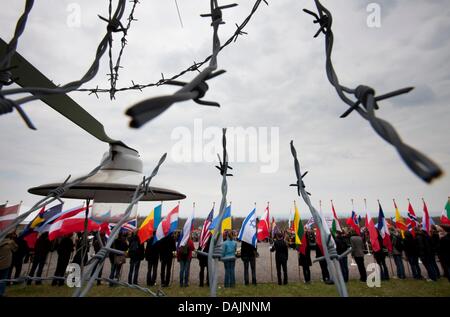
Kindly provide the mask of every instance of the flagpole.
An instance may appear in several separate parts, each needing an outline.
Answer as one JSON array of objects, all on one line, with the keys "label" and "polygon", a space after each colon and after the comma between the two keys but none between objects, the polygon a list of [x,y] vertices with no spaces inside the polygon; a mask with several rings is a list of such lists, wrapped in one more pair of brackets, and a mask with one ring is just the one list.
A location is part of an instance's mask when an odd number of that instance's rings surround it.
[{"label": "flagpole", "polygon": [[[366,222],[368,221],[367,216],[367,205],[366,198],[364,198],[364,203],[366,215],[365,214],[366,218]],[[372,253],[371,255],[368,242],[366,239],[366,245],[369,257],[370,255],[371,257]],[[367,223],[365,223],[366,230],[367,232]],[[366,233],[363,234],[366,235]],[[373,259],[374,261],[374,258]]]},{"label": "flagpole", "polygon": [[87,240],[88,234],[88,221],[90,198],[86,199],[86,207],[84,224],[83,243],[82,249],[81,264],[80,263],[81,269],[81,274],[83,274],[84,266],[84,261],[88,248]]},{"label": "flagpole", "polygon": [[352,211],[354,211],[354,200],[352,197],[351,201],[352,207]]}]

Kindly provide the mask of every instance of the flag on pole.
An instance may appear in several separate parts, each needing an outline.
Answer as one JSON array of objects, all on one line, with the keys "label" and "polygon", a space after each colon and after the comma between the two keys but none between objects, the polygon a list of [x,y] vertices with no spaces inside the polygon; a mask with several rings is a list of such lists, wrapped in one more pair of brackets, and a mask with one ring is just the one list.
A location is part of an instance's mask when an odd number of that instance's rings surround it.
[{"label": "flag on pole", "polygon": [[270,236],[273,237],[279,232],[279,230],[275,220],[273,216],[272,218],[271,227]]},{"label": "flag on pole", "polygon": [[[224,230],[230,230],[232,229],[231,224],[231,203],[227,208],[226,206],[225,212],[222,219],[222,227],[221,232],[222,234],[226,231]],[[214,230],[218,224],[219,219],[219,215],[217,215],[213,220],[209,228],[209,229],[213,234]]]},{"label": "flag on pole", "polygon": [[361,235],[358,218],[355,212],[356,211],[352,211],[351,217],[348,218],[346,222],[351,228],[353,228],[358,235]]},{"label": "flag on pole", "polygon": [[414,210],[410,202],[409,202],[408,206],[408,210],[407,217],[408,215],[407,221],[407,225],[408,231],[410,231],[414,237],[415,235],[414,228],[418,226],[419,226],[419,222]]},{"label": "flag on pole", "polygon": [[153,243],[155,243],[168,235],[176,230],[178,224],[179,204],[174,208],[169,212],[169,213],[159,224],[156,230],[156,234]]},{"label": "flag on pole", "polygon": [[[306,246],[305,241],[305,233],[303,224],[301,220],[300,214],[296,204],[294,200],[294,225],[295,239],[295,243],[296,247],[300,249],[304,255]],[[303,249],[302,247],[303,244]]]},{"label": "flag on pole", "polygon": [[441,223],[443,224],[450,225],[450,197],[449,197],[447,202],[441,215]]},{"label": "flag on pole", "polygon": [[205,220],[200,234],[199,243],[200,248],[202,251],[205,247],[208,241],[211,236],[211,232],[209,229],[210,226],[212,222],[213,218],[214,211],[214,207],[213,207]]},{"label": "flag on pole", "polygon": [[155,223],[155,214],[161,214],[162,205],[160,203],[159,205],[155,207],[145,219],[139,228],[137,235],[141,244],[148,240],[150,238],[151,238],[154,232],[157,227]]},{"label": "flag on pole", "polygon": [[254,208],[247,216],[244,221],[239,232],[238,239],[238,240],[246,242],[252,245],[256,248],[257,240],[256,218],[255,214],[256,212],[256,208]]},{"label": "flag on pole", "polygon": [[379,206],[379,210],[378,221],[377,227],[383,240],[383,245],[387,248],[389,252],[392,252],[392,244],[389,231],[388,229],[388,225],[381,206],[380,202],[378,202]]},{"label": "flag on pole", "polygon": [[427,206],[424,199],[422,197],[423,203],[423,212],[424,214],[422,220],[422,230],[427,232],[428,235],[430,235],[431,227],[431,223],[429,214]]},{"label": "flag on pole", "polygon": [[[84,211],[79,209],[78,213],[70,217],[59,218],[53,222],[50,226],[48,230],[49,234],[49,240],[53,240],[58,237],[64,236],[76,232],[83,232],[85,228],[85,218],[86,216]],[[88,216],[88,222],[87,231],[96,231],[100,230],[101,225],[92,220]]]},{"label": "flag on pole", "polygon": [[18,215],[21,204],[20,202],[19,204],[7,207],[5,206],[0,208],[0,230],[2,230],[9,226],[15,219]]},{"label": "flag on pole", "polygon": [[342,229],[339,222],[334,206],[332,199],[331,201],[332,211],[333,215],[332,228],[331,232],[335,238],[336,235],[336,231],[338,231],[342,232]]},{"label": "flag on pole", "polygon": [[264,214],[258,223],[257,228],[257,237],[258,241],[262,241],[270,237],[270,231],[271,233],[269,221],[270,221],[269,209],[269,205],[267,205]]},{"label": "flag on pole", "polygon": [[398,228],[401,232],[402,237],[404,240],[405,236],[403,232],[408,231],[408,227],[407,227],[403,218],[401,215],[399,210],[396,204],[395,200],[393,200],[395,209],[395,227]]},{"label": "flag on pole", "polygon": [[381,248],[379,244],[378,237],[378,233],[375,227],[375,225],[370,215],[369,210],[366,210],[366,226],[368,230],[373,252],[378,252]]},{"label": "flag on pole", "polygon": [[190,238],[191,232],[192,232],[193,222],[195,210],[194,211],[195,206],[195,202],[194,205],[194,207],[192,212],[190,216],[186,221],[183,227],[183,229],[179,237],[179,240],[178,247],[182,247],[186,245],[188,242]]}]

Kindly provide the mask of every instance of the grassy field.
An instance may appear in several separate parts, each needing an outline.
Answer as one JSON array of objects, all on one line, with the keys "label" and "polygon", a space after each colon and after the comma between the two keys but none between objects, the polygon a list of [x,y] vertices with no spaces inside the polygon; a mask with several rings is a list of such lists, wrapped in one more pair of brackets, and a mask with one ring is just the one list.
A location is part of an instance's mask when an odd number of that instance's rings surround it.
[{"label": "grassy field", "polygon": [[[442,279],[437,282],[431,282],[411,280],[397,280],[393,279],[382,283],[380,288],[370,288],[364,283],[354,280],[348,282],[348,288],[350,296],[368,297],[374,297],[385,296],[390,297],[394,296],[405,297],[415,296],[428,297],[450,297],[450,283],[446,280]],[[238,285],[232,289],[226,289],[219,287],[218,292],[218,296],[229,297],[235,297],[244,296],[253,297],[286,296],[319,297],[336,296],[336,288],[332,285],[326,285],[320,282],[315,282],[308,285],[298,283],[294,283],[284,286],[280,286],[269,283],[251,286]],[[67,297],[71,296],[73,289],[66,286],[56,287],[48,285],[33,286],[17,285],[7,288],[7,296],[12,297],[25,297],[29,296],[36,297]],[[147,296],[144,292],[123,287],[109,287],[105,285],[93,287],[88,296],[96,297]],[[162,289],[168,296],[181,297],[188,297],[209,296],[209,288],[201,288],[197,286],[191,286],[187,288],[180,288],[176,285]]]}]

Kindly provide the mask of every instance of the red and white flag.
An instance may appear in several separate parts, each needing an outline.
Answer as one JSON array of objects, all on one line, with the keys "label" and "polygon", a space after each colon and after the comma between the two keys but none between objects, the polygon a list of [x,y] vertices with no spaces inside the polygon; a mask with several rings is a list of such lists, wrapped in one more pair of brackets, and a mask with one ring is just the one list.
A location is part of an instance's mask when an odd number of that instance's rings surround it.
[{"label": "red and white flag", "polygon": [[0,207],[0,230],[3,230],[13,222],[18,215],[21,204],[17,204],[17,205],[6,207],[6,205]]},{"label": "red and white flag", "polygon": [[265,210],[264,214],[258,223],[257,228],[257,239],[258,241],[262,241],[270,237],[270,220],[269,209],[269,205],[268,205]]},{"label": "red and white flag", "polygon": [[[85,219],[86,215],[84,211],[85,207],[77,213],[68,217],[65,215],[59,218],[54,222],[50,226],[48,230],[49,234],[49,240],[53,240],[58,237],[64,236],[76,232],[83,232],[85,229]],[[101,229],[101,225],[88,218],[87,231],[97,231]]]}]

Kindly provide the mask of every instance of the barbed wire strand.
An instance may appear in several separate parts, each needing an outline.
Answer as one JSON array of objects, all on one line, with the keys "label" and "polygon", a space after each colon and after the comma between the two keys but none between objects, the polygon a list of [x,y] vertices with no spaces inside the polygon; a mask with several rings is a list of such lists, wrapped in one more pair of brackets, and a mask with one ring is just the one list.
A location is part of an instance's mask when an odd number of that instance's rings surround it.
[{"label": "barbed wire strand", "polygon": [[[329,81],[334,87],[340,99],[351,107],[340,118],[344,118],[355,110],[366,120],[367,120],[378,135],[393,146],[397,151],[402,159],[411,170],[415,174],[427,183],[442,175],[443,173],[439,166],[426,156],[410,146],[404,143],[394,127],[388,122],[375,116],[375,110],[380,109],[377,102],[383,100],[403,94],[409,93],[414,87],[409,87],[401,89],[379,96],[375,96],[375,90],[368,86],[360,85],[353,89],[347,87],[340,84],[332,62],[332,53],[334,40],[334,36],[332,30],[332,24],[333,20],[331,12],[321,4],[319,0],[314,0],[317,8],[318,14],[306,9],[302,10],[316,19],[312,22],[319,24],[320,27],[314,36],[315,38],[322,32],[325,36],[326,68],[327,77]],[[355,95],[356,101],[351,100],[346,94]]]},{"label": "barbed wire strand", "polygon": [[[120,21],[124,11],[126,0],[118,0],[118,4],[114,13],[110,19],[106,19],[100,16],[100,19],[107,21],[107,31],[97,48],[94,60],[88,70],[81,79],[70,82],[62,86],[55,88],[29,87],[0,90],[0,115],[10,112],[14,108],[20,111],[18,107],[19,106],[31,101],[39,99],[43,96],[51,94],[65,94],[79,88],[80,86],[94,78],[98,71],[100,65],[100,61],[110,44],[110,40],[112,37],[112,33],[124,31]],[[20,93],[31,93],[32,95],[15,100],[11,100],[4,97],[6,96]],[[19,112],[24,120],[26,121],[28,126],[35,129],[30,120],[23,117],[22,113]],[[26,26],[22,23],[20,18],[17,25],[23,28]]]},{"label": "barbed wire strand", "polygon": [[83,176],[77,178],[69,182],[71,175],[69,175],[61,185],[48,193],[48,195],[40,200],[32,207],[26,212],[16,217],[12,223],[8,225],[5,229],[0,232],[0,242],[13,230],[24,220],[33,212],[40,209],[45,206],[50,204],[56,200],[62,202],[61,198],[67,190],[74,186],[79,184],[88,178],[94,175],[103,167],[109,163],[112,158],[113,154],[110,150],[108,155],[103,159],[102,159],[101,163],[87,174]]},{"label": "barbed wire strand", "polygon": [[[161,79],[156,82],[144,84],[134,83],[136,82],[132,81],[132,85],[127,87],[123,87],[115,89],[115,92],[121,92],[131,90],[137,90],[141,91],[146,88],[170,84],[170,82],[175,80],[190,72],[199,72],[201,67],[205,65],[214,56],[212,54],[208,56],[201,62],[194,62],[194,64],[186,68],[182,71],[168,78],[164,78],[164,74],[161,74]],[[232,36],[228,38],[226,42],[222,45],[220,47],[218,51],[220,51],[232,43],[236,42],[239,36],[246,35],[248,33],[243,31],[252,18],[259,8],[261,3],[264,2],[267,6],[268,4],[267,0],[256,0],[249,15],[238,25],[236,23],[236,29]],[[98,93],[107,93],[111,90],[108,88],[101,88],[98,87],[94,88],[83,88],[77,89],[77,91],[84,92],[88,92],[91,94],[95,94],[98,98]]]},{"label": "barbed wire strand", "polygon": [[308,207],[320,232],[321,240],[323,243],[323,252],[330,274],[340,296],[344,297],[348,297],[348,294],[338,259],[339,257],[336,250],[336,246],[328,226],[324,220],[323,215],[316,210],[312,205],[310,198],[309,199],[310,194],[306,192],[303,180],[307,173],[302,175],[299,162],[297,157],[297,153],[292,140],[291,140],[290,146],[294,161],[295,174],[297,179],[296,184],[290,186],[296,186],[298,194],[304,201]]},{"label": "barbed wire strand", "polygon": [[202,100],[204,96],[209,88],[206,81],[224,73],[224,70],[217,71],[217,56],[220,50],[220,40],[218,34],[219,25],[224,24],[222,17],[222,9],[232,8],[238,5],[236,4],[219,6],[216,0],[210,0],[211,11],[207,14],[201,14],[201,17],[211,17],[213,30],[213,39],[212,52],[208,67],[203,70],[188,83],[171,80],[166,81],[167,84],[183,87],[173,94],[164,96],[148,98],[134,105],[127,109],[126,115],[131,116],[130,127],[137,128],[152,120],[171,107],[174,103],[182,101],[192,100],[198,104],[208,106],[220,107],[219,103]]},{"label": "barbed wire strand", "polygon": [[[86,296],[96,280],[106,258],[109,252],[112,252],[118,254],[123,254],[123,251],[112,249],[112,244],[118,235],[121,227],[127,220],[132,211],[134,205],[137,204],[140,199],[150,191],[150,182],[157,174],[160,167],[167,157],[167,152],[160,159],[158,163],[149,177],[144,177],[141,183],[137,186],[130,203],[124,213],[123,217],[116,225],[112,231],[107,241],[105,246],[102,247],[88,263],[88,266],[83,274],[81,281],[87,281],[85,285],[75,290],[72,297],[82,297]],[[150,291],[155,297],[157,294]],[[93,271],[94,267],[96,271]]]},{"label": "barbed wire strand", "polygon": [[130,13],[127,19],[127,25],[123,29],[123,35],[120,41],[121,43],[121,47],[117,58],[114,67],[112,61],[112,36],[111,41],[109,46],[110,68],[110,85],[111,83],[110,92],[110,98],[111,100],[115,98],[116,86],[118,80],[119,74],[119,69],[123,67],[120,65],[123,53],[126,45],[127,45],[127,41],[126,37],[133,21],[138,21],[134,17],[136,7],[139,2],[138,0],[129,0],[134,3],[130,11]]}]

